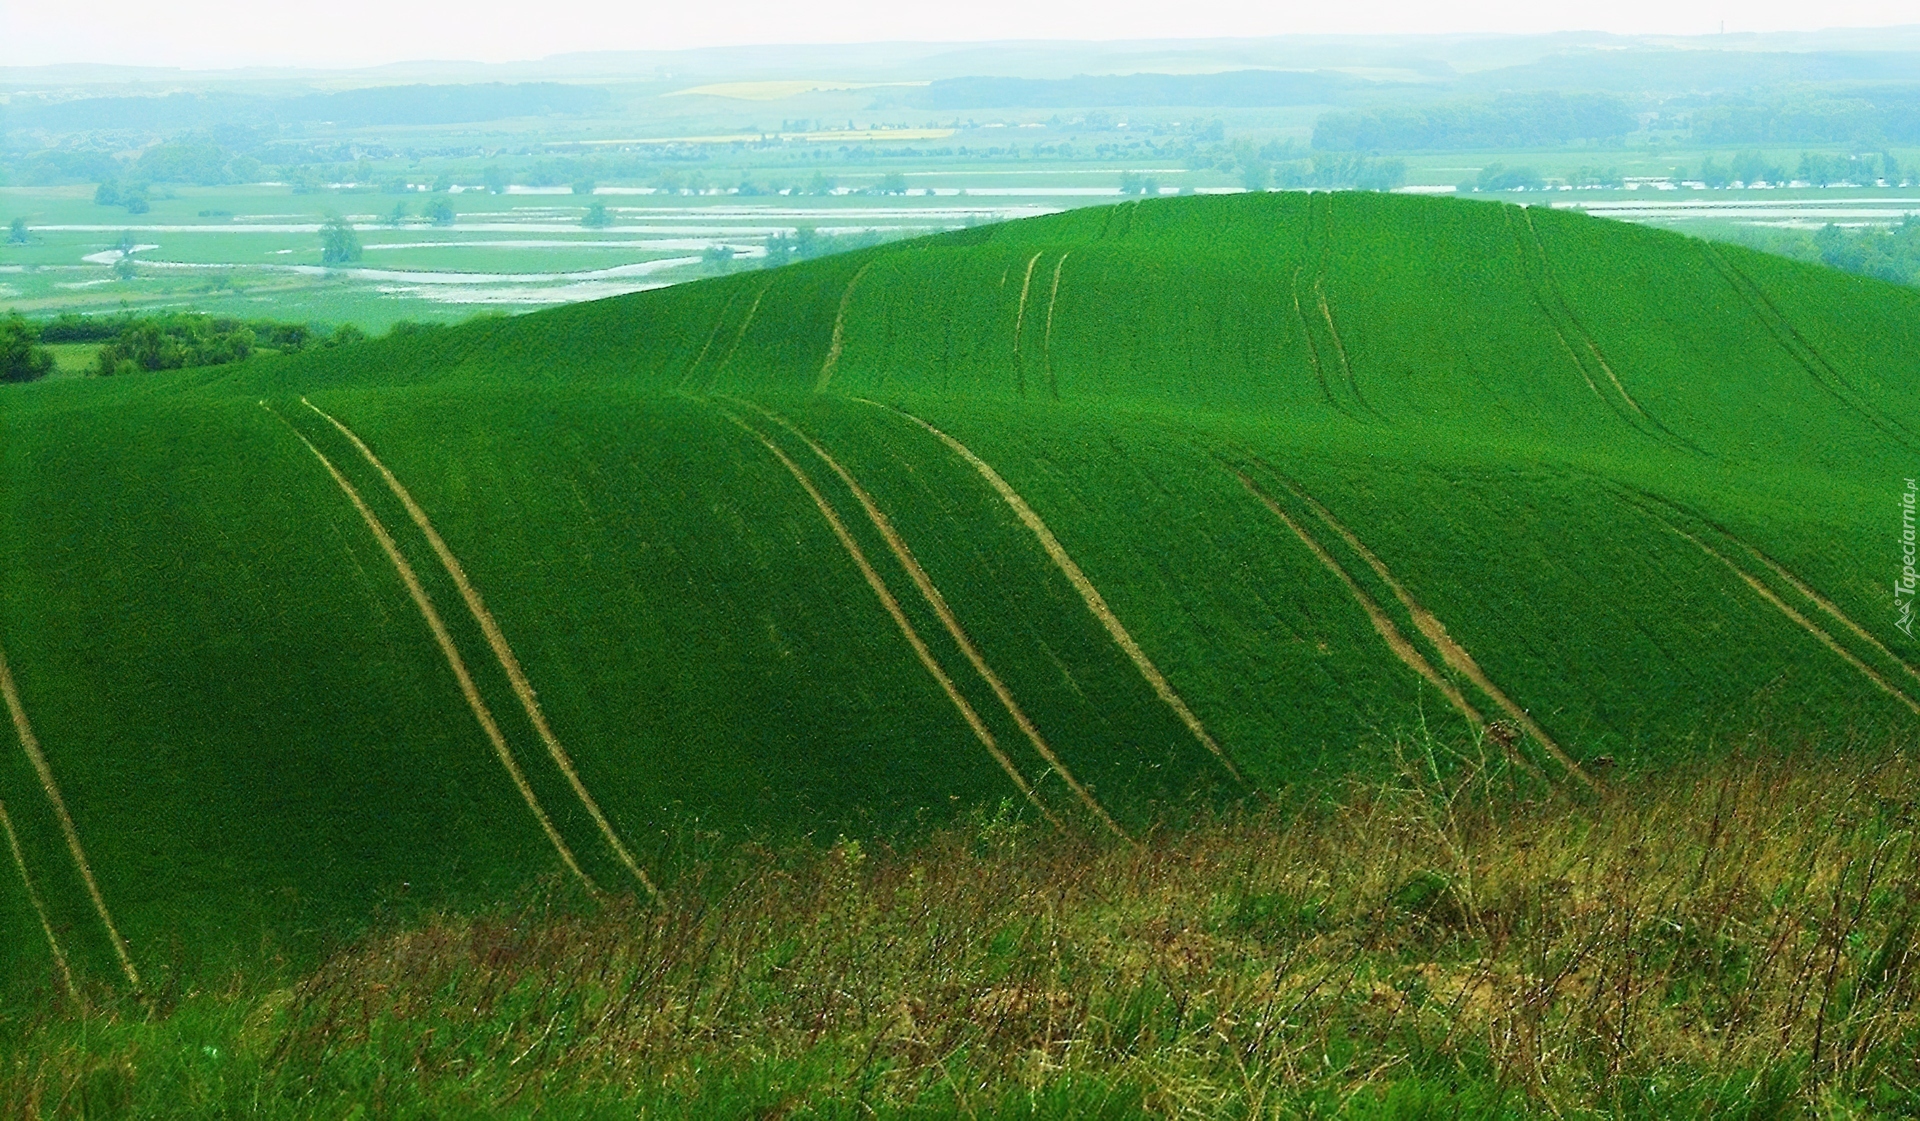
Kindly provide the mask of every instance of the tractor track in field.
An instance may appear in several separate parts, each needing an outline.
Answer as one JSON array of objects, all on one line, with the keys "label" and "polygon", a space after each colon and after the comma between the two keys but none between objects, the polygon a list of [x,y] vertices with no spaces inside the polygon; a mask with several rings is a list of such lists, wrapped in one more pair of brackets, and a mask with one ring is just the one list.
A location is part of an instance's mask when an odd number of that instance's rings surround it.
[{"label": "tractor track in field", "polygon": [[724,324],[726,316],[738,298],[740,292],[736,291],[730,294],[716,319],[704,345],[690,364],[686,367],[678,382],[679,387],[684,389],[693,378],[699,367],[716,340]]},{"label": "tractor track in field", "polygon": [[0,801],[0,830],[4,832],[29,902],[35,913],[69,996],[79,1002],[79,993],[71,969],[51,923],[47,909],[35,886],[10,815],[3,801]]},{"label": "tractor track in field", "polygon": [[[1623,421],[1653,438],[1696,453],[1705,454],[1702,448],[1675,433],[1643,407],[1630,393],[1572,307],[1559,283],[1544,241],[1528,208],[1521,208],[1521,215],[1526,227],[1526,234],[1520,245],[1523,276],[1527,274],[1525,260],[1529,244],[1538,258],[1539,275],[1533,295],[1536,304],[1587,384]],[[1582,346],[1601,371],[1617,396],[1617,401],[1602,393],[1569,341],[1555,312],[1555,308]],[[1655,431],[1648,432],[1641,426],[1642,421]]]},{"label": "tractor track in field", "polygon": [[1466,648],[1451,636],[1439,619],[1414,598],[1374,553],[1324,506],[1297,484],[1280,476],[1297,498],[1310,508],[1325,525],[1343,539],[1389,589],[1414,621],[1415,626],[1440,653],[1445,663],[1472,683],[1540,744],[1565,769],[1585,783],[1593,784],[1593,780],[1529,713],[1502,691],[1478,665]]},{"label": "tractor track in field", "polygon": [[[1246,489],[1295,534],[1324,567],[1338,578],[1367,615],[1374,629],[1399,660],[1436,688],[1477,730],[1487,728],[1488,721],[1452,682],[1439,673],[1385,612],[1379,604],[1323,546],[1245,473],[1236,470],[1235,474]],[[1505,740],[1496,740],[1510,762],[1534,774],[1538,770]]]},{"label": "tractor track in field", "polygon": [[[1247,783],[1242,773],[1142,649],[1044,521],[1014,488],[990,465],[960,441],[921,418],[900,409],[890,409],[927,431],[975,469],[1012,510],[1020,521],[1037,538],[1044,551],[1083,599],[1091,614],[1099,621],[1151,688],[1204,748],[1208,750],[1237,782]],[[854,400],[885,410],[890,407],[862,398]]]},{"label": "tractor track in field", "polygon": [[140,976],[131,957],[129,946],[115,924],[82,845],[74,822],[26,712],[3,651],[0,651],[0,698],[4,698],[22,750],[36,773],[38,780],[56,815],[66,846],[87,891],[94,909],[104,927],[123,974],[137,991],[141,985]]},{"label": "tractor track in field", "polygon": [[1920,446],[1913,431],[1871,406],[1860,392],[1799,330],[1758,283],[1710,242],[1700,241],[1702,250],[1723,278],[1743,299],[1777,344],[1824,392],[1910,450]]},{"label": "tractor track in field", "polygon": [[[1625,500],[1664,528],[1692,544],[1732,572],[1756,594],[1778,612],[1849,664],[1880,689],[1920,716],[1920,702],[1897,687],[1857,655],[1840,644],[1830,633],[1789,604],[1757,577],[1698,537],[1677,525],[1644,502],[1668,505],[1662,499],[1638,491],[1621,495]],[[1744,549],[1819,608],[1829,614],[1910,675],[1920,681],[1920,672],[1896,655],[1803,581],[1753,547],[1709,520],[1702,518],[1705,523]]]},{"label": "tractor track in field", "polygon": [[658,888],[621,839],[576,770],[575,764],[548,722],[532,686],[497,621],[469,579],[463,567],[408,490],[351,428],[302,397],[301,402],[340,431],[379,473],[424,536],[454,584],[483,635],[553,763],[559,769],[615,856],[653,897],[658,898]]},{"label": "tractor track in field", "polygon": [[868,270],[877,262],[877,257],[860,266],[849,281],[839,303],[832,329],[829,349],[817,379],[816,392],[825,390],[834,372],[844,348],[844,322],[858,284]]},{"label": "tractor track in field", "polygon": [[1052,398],[1057,401],[1059,397],[1057,378],[1051,363],[1051,336],[1062,271],[1065,261],[1071,254],[1071,250],[1063,252],[1056,264],[1052,276],[1043,337],[1043,363]]},{"label": "tractor track in field", "polygon": [[851,491],[869,519],[962,652],[1039,755],[1059,775],[1083,805],[1115,835],[1132,840],[1097,799],[1060,759],[964,630],[950,606],[888,518],[857,479],[823,447],[781,415],[749,402],[738,402],[762,414],[801,441],[835,473]]},{"label": "tractor track in field", "polygon": [[773,284],[770,279],[761,286],[741,323],[727,352],[714,368],[713,373],[706,381],[709,389],[719,378],[744,340],[747,331],[753,322],[764,297]]},{"label": "tractor track in field", "polygon": [[1016,376],[1016,390],[1022,397],[1025,393],[1024,369],[1021,362],[1021,334],[1024,322],[1024,315],[1029,296],[1032,274],[1043,251],[1034,253],[1027,263],[1018,300],[1016,318],[1012,339],[1012,353]]},{"label": "tractor track in field", "polygon": [[812,501],[910,646],[923,667],[935,680],[981,744],[1032,806],[1057,829],[1064,829],[1063,823],[1050,811],[987,726],[927,646],[834,507],[806,473],[763,432],[723,406],[714,406],[725,418],[757,440],[785,467]]},{"label": "tractor track in field", "polygon": [[1315,204],[1310,197],[1303,225],[1303,251],[1310,258],[1317,255],[1307,287],[1312,303],[1327,331],[1333,359],[1337,359],[1339,382],[1354,404],[1343,401],[1328,373],[1329,359],[1322,354],[1322,342],[1317,339],[1302,297],[1302,281],[1308,270],[1306,262],[1295,267],[1290,283],[1290,292],[1297,322],[1306,344],[1308,357],[1325,402],[1343,415],[1358,419],[1359,411],[1377,415],[1361,394],[1342,340],[1339,335],[1325,290],[1326,275],[1330,266],[1332,206],[1329,198],[1323,232],[1315,234]]},{"label": "tractor track in field", "polygon": [[314,443],[263,401],[261,407],[283,422],[298,440],[317,458],[363,519],[390,560],[440,648],[467,703],[511,781],[567,868],[590,890],[597,892],[597,886],[582,868],[539,801],[475,683],[446,626],[413,569],[382,522],[353,485]]}]

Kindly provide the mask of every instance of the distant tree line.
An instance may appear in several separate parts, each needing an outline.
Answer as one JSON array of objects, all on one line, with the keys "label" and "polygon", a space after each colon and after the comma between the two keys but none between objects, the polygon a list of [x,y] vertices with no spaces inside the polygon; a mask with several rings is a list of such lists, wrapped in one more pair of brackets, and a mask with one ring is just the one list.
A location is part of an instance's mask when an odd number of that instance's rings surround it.
[{"label": "distant tree line", "polygon": [[1744,228],[1734,235],[1735,240],[1758,249],[1896,283],[1920,286],[1920,217],[1910,216],[1891,228],[1869,227],[1851,230],[1831,223],[1810,234],[1793,230]]},{"label": "distant tree line", "polygon": [[1637,127],[1639,121],[1625,100],[1609,94],[1566,94],[1545,92],[1501,95],[1488,99],[1455,99],[1427,105],[1397,105],[1329,112],[1317,119],[1311,145],[1316,150],[1362,152],[1557,147],[1579,142],[1597,143],[1618,142]]},{"label": "distant tree line", "polygon": [[1748,99],[1721,99],[1692,111],[1687,122],[1692,141],[1708,145],[1756,145],[1789,143],[1848,144],[1871,148],[1892,144],[1920,144],[1920,88],[1909,86],[1845,91],[1800,91],[1768,100]]},{"label": "distant tree line", "polygon": [[[93,373],[105,376],[233,363],[260,352],[294,353],[312,346],[337,346],[367,338],[365,332],[348,323],[330,331],[312,325],[266,320],[249,320],[185,312],[150,315],[125,314],[106,316],[65,313],[51,320],[35,322],[13,313],[0,322],[0,381],[32,381],[49,374],[55,365],[48,344],[97,344]],[[402,322],[393,326],[393,334],[407,334],[436,329],[430,326]]]}]

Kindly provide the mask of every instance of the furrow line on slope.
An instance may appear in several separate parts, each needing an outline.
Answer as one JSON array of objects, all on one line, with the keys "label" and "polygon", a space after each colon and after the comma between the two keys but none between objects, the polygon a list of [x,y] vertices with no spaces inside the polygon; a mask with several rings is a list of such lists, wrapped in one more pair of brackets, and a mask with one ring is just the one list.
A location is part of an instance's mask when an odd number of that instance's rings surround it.
[{"label": "furrow line on slope", "polygon": [[[1209,733],[1117,617],[1096,588],[1039,515],[995,469],[960,441],[920,417],[899,409],[892,410],[931,433],[978,472],[1038,540],[1045,552],[1082,598],[1092,615],[1098,620],[1165,705],[1171,709],[1196,740],[1212,754],[1237,781],[1246,782],[1238,767]],[[864,398],[854,399],[875,407],[887,408]]]},{"label": "furrow line on slope", "polygon": [[828,385],[843,351],[844,341],[844,321],[858,284],[868,270],[877,262],[877,258],[862,265],[849,281],[838,306],[833,326],[829,348],[817,380],[816,391],[824,390]]},{"label": "furrow line on slope", "polygon": [[748,310],[726,354],[714,368],[713,373],[706,381],[709,388],[716,382],[727,366],[743,341],[748,329],[752,324],[763,299],[773,284],[773,280],[768,280],[760,288]]},{"label": "furrow line on slope", "polygon": [[1337,411],[1347,415],[1348,410],[1335,398],[1325,372],[1313,334],[1302,306],[1300,296],[1300,282],[1304,266],[1296,266],[1290,286],[1293,309],[1305,343],[1308,357],[1325,402]]},{"label": "furrow line on slope", "polygon": [[712,347],[720,332],[727,314],[737,299],[739,292],[731,293],[716,319],[704,345],[693,360],[683,372],[678,384],[682,389],[691,381],[701,362]]},{"label": "furrow line on slope", "polygon": [[1440,620],[1415,599],[1369,548],[1328,509],[1295,483],[1282,477],[1289,489],[1354,550],[1392,592],[1413,619],[1416,627],[1439,652],[1448,666],[1468,679],[1546,749],[1560,765],[1584,782],[1592,784],[1593,780],[1526,710],[1515,702],[1491,680],[1463,646],[1453,639]]},{"label": "furrow line on slope", "polygon": [[1059,758],[963,629],[951,607],[887,517],[860,483],[825,449],[782,416],[752,403],[740,402],[772,420],[800,440],[842,480],[947,631],[1040,756],[1060,776],[1078,798],[1110,831],[1121,837],[1131,839],[1097,799]]},{"label": "furrow line on slope", "polygon": [[1062,253],[1053,270],[1043,338],[1043,363],[1048,381],[1051,395],[1055,401],[1059,399],[1057,379],[1051,364],[1051,335],[1062,271],[1066,258],[1072,254],[1070,250]]},{"label": "furrow line on slope", "polygon": [[652,896],[659,897],[657,887],[624,844],[579,775],[571,757],[549,725],[536,694],[496,620],[459,562],[406,487],[349,427],[302,397],[301,402],[339,430],[379,473],[424,536],[453,582],[496,658],[543,745],[617,858]]},{"label": "furrow line on slope", "polygon": [[93,907],[105,929],[123,974],[136,990],[141,986],[140,976],[131,957],[129,947],[116,926],[80,840],[76,827],[52,771],[30,722],[3,651],[0,649],[0,695],[9,711],[21,748],[36,773],[41,786],[55,813],[69,854],[81,877]]},{"label": "furrow line on slope", "polygon": [[1840,645],[1831,635],[1793,608],[1762,582],[1703,541],[1656,515],[1656,519],[1672,532],[1693,544],[1729,569],[1762,598],[1788,619],[1815,638],[1881,689],[1904,704],[1916,714],[1920,716],[1920,703],[1894,686],[1857,656]]},{"label": "furrow line on slope", "polygon": [[[1549,305],[1547,297],[1542,291],[1549,286],[1545,277],[1535,280],[1526,242],[1516,232],[1514,241],[1524,275],[1528,275],[1533,303],[1553,332],[1563,352],[1595,397],[1620,415],[1617,405],[1602,394],[1587,368],[1569,342],[1565,331]],[[1536,230],[1532,239],[1535,248],[1541,248]],[[1632,424],[1631,418],[1622,415],[1622,419]],[[1546,268],[1542,249],[1542,271]]]},{"label": "furrow line on slope", "polygon": [[454,675],[461,692],[510,779],[567,868],[591,890],[598,890],[550,819],[514,757],[508,743],[477,688],[445,624],[414,571],[387,529],[353,485],[318,447],[288,421],[262,401],[262,407],[286,424],[295,437],[316,457],[362,517],[394,567],[426,623]]},{"label": "furrow line on slope", "polygon": [[27,897],[36,915],[69,996],[79,1002],[79,992],[67,960],[51,923],[48,912],[35,886],[10,815],[3,801],[0,801],[0,829],[4,831]]},{"label": "furrow line on slope", "polygon": [[1025,269],[1017,306],[1016,321],[1013,332],[1012,343],[1012,351],[1016,377],[1016,392],[1024,396],[1024,371],[1021,361],[1021,333],[1024,321],[1024,313],[1029,294],[1032,275],[1036,264],[1043,251],[1037,251],[1028,261]]},{"label": "furrow line on slope", "polygon": [[1544,281],[1548,294],[1552,296],[1587,350],[1626,405],[1634,412],[1671,436],[1665,426],[1647,412],[1628,391],[1624,384],[1599,350],[1596,343],[1581,323],[1559,286],[1544,244],[1530,213],[1523,209],[1522,213],[1532,240],[1540,256]]},{"label": "furrow line on slope", "polygon": [[[1363,411],[1372,411],[1360,394],[1351,365],[1333,317],[1325,288],[1333,264],[1335,198],[1329,193],[1324,195],[1325,217],[1320,230],[1319,247],[1319,260],[1313,279],[1313,291],[1318,308],[1329,333],[1347,390]],[[1309,208],[1314,200],[1310,195]]]},{"label": "furrow line on slope", "polygon": [[1911,449],[1916,446],[1914,433],[1901,423],[1884,415],[1864,400],[1859,392],[1799,331],[1761,286],[1710,243],[1702,241],[1701,246],[1710,261],[1747,304],[1783,351],[1825,392],[1897,441]]},{"label": "furrow line on slope", "polygon": [[[1671,532],[1699,548],[1710,557],[1724,565],[1774,608],[1854,667],[1876,685],[1920,715],[1920,702],[1898,689],[1853,652],[1846,649],[1829,633],[1783,600],[1773,589],[1695,535],[1691,534],[1644,502],[1668,505],[1663,499],[1641,492],[1632,492],[1626,499],[1628,503]],[[1702,518],[1709,526],[1746,550],[1797,591],[1850,629],[1859,637],[1910,675],[1920,679],[1920,673],[1841,612],[1839,608],[1765,554],[1709,520]]]},{"label": "furrow line on slope", "polygon": [[[1246,489],[1295,534],[1328,571],[1338,578],[1367,615],[1374,629],[1397,658],[1436,688],[1477,730],[1485,730],[1488,722],[1455,685],[1438,672],[1396,625],[1379,604],[1323,546],[1245,473],[1236,470],[1235,474]],[[1538,770],[1521,755],[1509,741],[1495,739],[1511,763],[1536,774]]]},{"label": "furrow line on slope", "polygon": [[939,685],[978,740],[1024,796],[1056,829],[1065,827],[1047,807],[952,680],[924,642],[835,509],[810,478],[772,439],[732,412],[716,404],[717,412],[760,442],[787,469],[816,506],[834,534],[911,647],[919,661]]},{"label": "furrow line on slope", "polygon": [[1319,310],[1326,324],[1337,355],[1347,389],[1362,409],[1369,412],[1376,412],[1362,394],[1342,340],[1338,332],[1324,288],[1324,274],[1315,280],[1314,291]]}]

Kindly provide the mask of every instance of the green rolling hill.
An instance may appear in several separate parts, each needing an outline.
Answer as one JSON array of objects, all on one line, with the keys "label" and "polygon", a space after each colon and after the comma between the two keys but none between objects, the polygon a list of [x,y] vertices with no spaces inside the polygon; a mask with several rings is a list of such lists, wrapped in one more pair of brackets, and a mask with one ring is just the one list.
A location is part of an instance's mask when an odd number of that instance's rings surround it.
[{"label": "green rolling hill", "polygon": [[984,803],[1127,835],[1194,806],[1377,768],[1414,729],[1498,751],[1556,781],[1587,781],[1599,756],[1637,767],[1757,736],[1828,743],[1908,734],[1920,718],[1920,659],[1898,621],[1903,492],[1920,469],[1920,293],[1659,232],[1546,210],[1363,194],[1269,195],[1147,201],[990,227],[538,314],[179,374],[0,387],[0,642],[9,725],[0,732],[0,964],[13,992],[186,976],[261,954],[299,954],[369,917],[501,898],[544,876],[643,895],[690,857],[737,837],[894,833]]}]

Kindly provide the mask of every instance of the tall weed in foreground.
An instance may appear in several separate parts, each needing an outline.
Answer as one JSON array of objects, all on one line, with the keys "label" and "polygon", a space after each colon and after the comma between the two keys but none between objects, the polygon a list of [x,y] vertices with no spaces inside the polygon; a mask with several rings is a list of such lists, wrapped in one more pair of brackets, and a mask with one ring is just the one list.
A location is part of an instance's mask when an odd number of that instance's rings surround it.
[{"label": "tall weed in foreground", "polygon": [[8,1116],[535,1114],[685,1117],[1854,1116],[1920,1113],[1920,1010],[1916,1006],[1920,855],[1914,834],[1916,760],[1905,754],[1750,754],[1673,773],[1612,776],[1599,794],[1540,786],[1412,741],[1396,779],[1230,812],[1131,844],[1047,831],[993,812],[899,850],[856,844],[734,851],[670,888],[664,904],[535,905],[371,935],[296,979],[238,978],[223,992],[185,993],[165,1009],[106,1002],[5,1024],[0,1096]]}]

